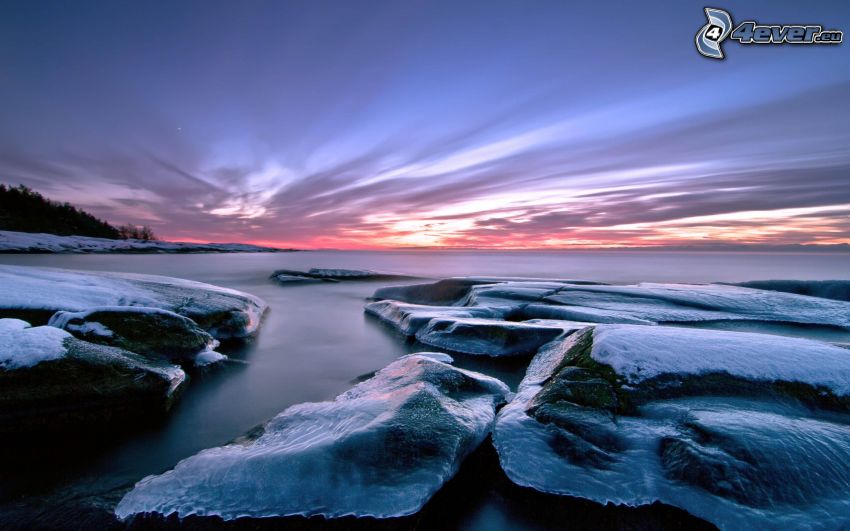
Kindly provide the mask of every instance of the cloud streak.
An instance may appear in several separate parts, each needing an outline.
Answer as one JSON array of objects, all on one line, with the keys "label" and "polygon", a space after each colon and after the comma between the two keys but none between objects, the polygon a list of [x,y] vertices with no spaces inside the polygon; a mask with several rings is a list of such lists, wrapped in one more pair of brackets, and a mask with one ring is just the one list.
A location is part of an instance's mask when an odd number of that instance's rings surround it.
[{"label": "cloud streak", "polygon": [[[623,48],[586,48],[563,35],[557,22],[567,16],[562,6],[548,6],[530,15],[499,3],[475,26],[480,13],[461,10],[454,19],[436,7],[422,7],[414,18],[422,23],[402,36],[395,26],[414,15],[382,3],[368,33],[348,27],[349,7],[321,16],[303,7],[291,7],[286,20],[300,30],[234,36],[227,12],[210,12],[187,41],[167,21],[149,20],[137,13],[109,12],[113,26],[103,38],[126,48],[131,15],[142,17],[141,26],[156,25],[172,46],[149,50],[128,49],[121,58],[99,48],[95,72],[81,71],[114,88],[95,101],[83,93],[52,93],[0,84],[0,98],[27,101],[35,114],[12,111],[0,123],[0,181],[27,184],[54,198],[74,202],[115,223],[148,223],[165,238],[201,241],[239,241],[311,248],[378,248],[404,246],[524,248],[607,247],[717,244],[850,243],[850,127],[840,111],[850,97],[850,59],[825,51],[777,50],[773,60],[741,54],[740,63],[710,64],[685,47],[674,50],[648,36],[661,64],[645,65],[643,78],[632,77],[624,91],[610,68],[631,72],[633,57]],[[678,19],[673,36],[689,41],[702,13],[676,5],[668,16]],[[52,55],[14,63],[16,69],[49,68],[52,60],[75,65],[76,57],[46,45]],[[136,79],[158,87],[144,94],[112,78],[125,70],[124,57],[136,70]],[[749,83],[741,79],[786,79],[805,66],[807,75],[791,82]],[[37,34],[65,20],[25,19]],[[156,54],[176,49],[188,63],[170,64]],[[85,51],[85,42],[70,38],[69,53]],[[34,118],[50,125],[41,130],[26,126]],[[242,22],[254,28],[263,13]],[[20,31],[2,38],[21,39]]]}]

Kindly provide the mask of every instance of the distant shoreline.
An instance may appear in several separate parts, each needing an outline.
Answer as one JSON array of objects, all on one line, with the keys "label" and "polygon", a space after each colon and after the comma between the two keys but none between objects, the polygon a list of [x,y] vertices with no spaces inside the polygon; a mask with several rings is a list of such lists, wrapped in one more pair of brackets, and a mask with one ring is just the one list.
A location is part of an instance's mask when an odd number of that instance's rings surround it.
[{"label": "distant shoreline", "polygon": [[224,253],[267,253],[298,252],[298,249],[284,249],[237,243],[201,243],[134,240],[135,239],[119,240],[81,236],[64,236],[42,233],[30,233],[10,231],[0,231],[0,254],[201,254]]}]

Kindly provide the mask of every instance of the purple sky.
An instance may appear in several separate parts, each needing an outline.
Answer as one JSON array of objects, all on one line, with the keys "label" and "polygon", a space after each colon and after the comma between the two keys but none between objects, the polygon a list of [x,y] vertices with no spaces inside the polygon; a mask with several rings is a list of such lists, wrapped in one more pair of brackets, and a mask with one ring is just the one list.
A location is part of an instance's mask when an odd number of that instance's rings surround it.
[{"label": "purple sky", "polygon": [[[163,237],[180,240],[257,242],[304,247],[466,246],[547,247],[738,243],[850,243],[850,49],[840,46],[744,46],[726,42],[726,61],[706,60],[695,51],[694,34],[705,22],[702,3],[683,1],[635,3],[512,1],[461,2],[281,1],[266,2],[0,2],[0,182],[26,184],[54,199],[71,201],[114,223],[148,223]],[[850,2],[729,2],[733,19],[770,23],[814,23],[850,31]]]}]

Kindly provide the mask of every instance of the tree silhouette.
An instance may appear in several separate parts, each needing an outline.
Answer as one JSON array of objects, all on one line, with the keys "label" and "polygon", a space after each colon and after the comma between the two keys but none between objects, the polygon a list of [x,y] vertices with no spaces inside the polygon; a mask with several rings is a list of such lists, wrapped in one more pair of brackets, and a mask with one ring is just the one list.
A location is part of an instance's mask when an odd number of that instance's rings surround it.
[{"label": "tree silhouette", "polygon": [[156,238],[151,228],[146,226],[125,225],[133,228],[132,233],[125,232],[123,227],[119,229],[66,202],[62,203],[50,200],[39,193],[23,185],[11,186],[0,184],[0,230],[6,230],[23,232],[46,233],[61,235],[77,235],[115,239],[132,237],[144,240],[152,240]]}]

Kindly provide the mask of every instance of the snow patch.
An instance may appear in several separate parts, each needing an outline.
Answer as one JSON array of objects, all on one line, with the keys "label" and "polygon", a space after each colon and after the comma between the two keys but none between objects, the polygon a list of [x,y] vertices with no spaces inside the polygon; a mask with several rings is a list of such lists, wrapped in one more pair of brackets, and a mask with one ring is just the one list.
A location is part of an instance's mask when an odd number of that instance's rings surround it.
[{"label": "snow patch", "polygon": [[227,356],[212,350],[208,350],[198,353],[195,357],[194,362],[195,366],[202,367],[214,364],[228,359]]},{"label": "snow patch", "polygon": [[609,366],[631,383],[635,384],[664,374],[693,375],[720,372],[755,381],[789,381],[829,387],[836,395],[850,395],[850,357],[845,349],[826,343],[803,339],[760,334],[659,326],[649,327],[634,325],[597,325],[595,329],[591,356],[595,361]]},{"label": "snow patch", "polygon": [[39,363],[64,357],[68,351],[64,345],[65,339],[72,337],[68,332],[50,326],[30,327],[29,323],[16,319],[0,319],[0,369],[11,370],[35,366]]}]

